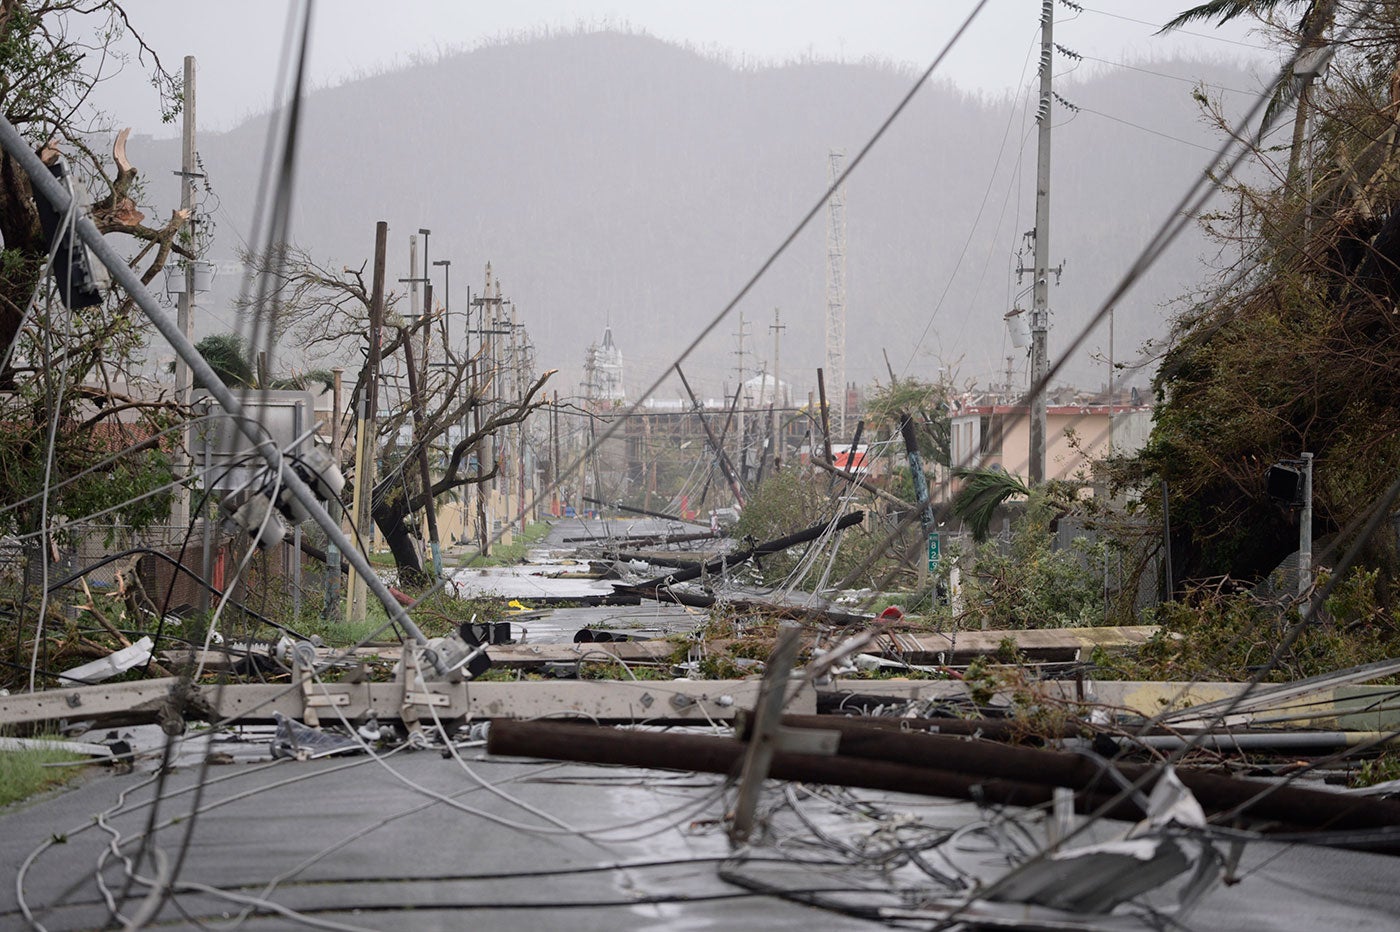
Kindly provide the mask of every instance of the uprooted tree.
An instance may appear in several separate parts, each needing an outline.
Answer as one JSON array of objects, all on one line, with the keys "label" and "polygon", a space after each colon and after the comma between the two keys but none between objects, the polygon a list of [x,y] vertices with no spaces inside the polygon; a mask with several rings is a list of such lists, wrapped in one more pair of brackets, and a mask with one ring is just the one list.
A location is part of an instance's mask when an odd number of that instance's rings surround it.
[{"label": "uprooted tree", "polygon": [[[377,422],[378,471],[371,498],[373,520],[389,546],[402,582],[415,585],[426,579],[412,518],[461,487],[487,482],[498,475],[499,464],[484,462],[488,441],[508,427],[521,423],[547,402],[541,391],[554,371],[537,374],[517,373],[518,391],[501,392],[501,372],[490,371],[489,362],[480,346],[469,356],[450,346],[445,316],[438,307],[410,319],[397,311],[402,295],[385,296],[385,320],[380,351],[382,392],[379,411],[389,413]],[[365,266],[332,269],[299,247],[287,245],[271,257],[248,256],[244,259],[266,280],[274,301],[259,303],[250,298],[241,299],[248,309],[266,317],[264,331],[274,340],[287,334],[312,357],[328,362],[360,359],[365,337],[370,331],[372,293],[365,280]],[[360,363],[346,411],[348,420],[354,418],[371,377],[369,359]],[[420,391],[415,399],[398,373],[412,352]],[[437,466],[426,491],[415,463],[425,448]],[[432,364],[423,364],[423,346],[431,344]]]}]

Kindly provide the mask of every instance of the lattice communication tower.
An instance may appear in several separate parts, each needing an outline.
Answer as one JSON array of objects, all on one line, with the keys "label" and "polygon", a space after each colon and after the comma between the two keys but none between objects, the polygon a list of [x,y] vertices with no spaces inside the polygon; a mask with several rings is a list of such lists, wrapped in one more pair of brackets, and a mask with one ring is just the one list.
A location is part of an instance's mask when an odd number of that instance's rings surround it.
[{"label": "lattice communication tower", "polygon": [[[832,427],[836,437],[844,439],[847,394],[845,368],[846,307],[845,264],[846,242],[845,209],[845,192],[843,184],[833,189],[828,203],[827,246],[827,301],[825,351],[825,371],[828,388],[828,403],[832,409]],[[841,174],[844,151],[832,149],[829,153],[829,181],[834,184]]]}]

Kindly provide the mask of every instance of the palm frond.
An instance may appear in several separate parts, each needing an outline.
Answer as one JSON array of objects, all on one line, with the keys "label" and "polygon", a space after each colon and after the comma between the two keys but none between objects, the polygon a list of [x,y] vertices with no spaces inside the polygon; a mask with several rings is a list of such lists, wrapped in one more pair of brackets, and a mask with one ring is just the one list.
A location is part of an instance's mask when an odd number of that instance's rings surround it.
[{"label": "palm frond", "polygon": [[1021,478],[1004,471],[980,468],[958,468],[953,471],[954,476],[964,480],[963,488],[954,496],[952,503],[953,513],[965,522],[977,541],[985,540],[996,509],[1008,499],[1014,496],[1029,496],[1030,489]]},{"label": "palm frond", "polygon": [[[1165,32],[1198,22],[1211,21],[1221,25],[1241,16],[1253,14],[1266,15],[1280,5],[1300,2],[1298,0],[1210,0],[1184,11],[1165,24],[1159,32]],[[1313,2],[1309,0],[1307,7],[1311,10]]]},{"label": "palm frond", "polygon": [[255,375],[249,361],[246,341],[237,333],[221,333],[208,336],[202,339],[195,345],[195,349],[205,358],[221,382],[232,388],[249,388],[255,386]]}]

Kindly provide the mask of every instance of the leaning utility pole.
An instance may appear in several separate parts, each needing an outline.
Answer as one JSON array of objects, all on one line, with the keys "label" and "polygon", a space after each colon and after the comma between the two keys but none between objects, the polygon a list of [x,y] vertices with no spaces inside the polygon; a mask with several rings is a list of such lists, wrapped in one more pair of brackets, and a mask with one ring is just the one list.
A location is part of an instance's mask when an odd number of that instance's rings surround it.
[{"label": "leaning utility pole", "polygon": [[[191,255],[195,250],[194,196],[197,173],[195,92],[196,62],[194,56],[185,56],[184,63],[181,182],[180,208],[186,219],[190,233],[189,245]],[[195,280],[195,263],[187,257],[184,264],[184,284],[178,299],[178,326],[188,341],[193,342],[193,299]],[[177,354],[175,375],[177,402],[183,412],[188,410],[192,399],[192,380],[190,367]],[[178,529],[190,523],[190,487],[182,481],[176,485],[171,517],[171,524]],[[186,427],[182,443],[177,444],[173,459],[174,474],[178,481],[185,479],[189,471],[190,430]]]},{"label": "leaning utility pole", "polygon": [[691,387],[688,380],[679,366],[674,366],[675,370],[692,402],[693,409],[712,448],[716,453],[720,467],[735,497],[736,503],[742,508],[745,503],[741,480],[737,475],[725,452],[721,441],[716,438],[705,417],[703,406]]},{"label": "leaning utility pole", "polygon": [[1042,0],[1040,75],[1040,98],[1036,115],[1038,126],[1037,186],[1035,212],[1031,365],[1030,380],[1032,392],[1028,478],[1033,486],[1045,480],[1046,438],[1046,378],[1048,371],[1047,333],[1048,329],[1048,291],[1050,231],[1051,116],[1052,104],[1054,0]]}]

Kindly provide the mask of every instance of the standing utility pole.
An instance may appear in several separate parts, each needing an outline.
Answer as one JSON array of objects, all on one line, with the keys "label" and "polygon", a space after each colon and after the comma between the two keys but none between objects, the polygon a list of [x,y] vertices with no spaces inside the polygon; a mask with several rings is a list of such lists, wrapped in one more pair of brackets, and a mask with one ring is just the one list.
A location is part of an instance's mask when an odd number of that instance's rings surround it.
[{"label": "standing utility pole", "polygon": [[771,433],[773,440],[773,466],[775,474],[781,469],[782,461],[782,446],[780,440],[780,382],[779,377],[780,339],[781,331],[786,329],[785,325],[780,324],[780,310],[775,307],[774,316],[774,324],[769,326],[774,334],[774,370],[773,403],[771,410]]},{"label": "standing utility pole", "polygon": [[[332,540],[326,544],[327,564],[325,602],[321,616],[329,620],[335,618],[340,611],[341,597],[341,555],[338,545]],[[341,433],[343,377],[344,371],[343,367],[333,367],[333,400],[331,457],[338,467],[341,463],[342,441]],[[328,512],[338,527],[343,525],[343,507],[339,497],[334,497],[328,504]]]},{"label": "standing utility pole", "polygon": [[[428,318],[433,312],[430,273],[430,265],[428,251],[429,229],[420,228],[418,232],[423,236],[423,268],[422,277],[424,284],[424,301],[423,314]],[[423,338],[422,361],[425,374],[430,363],[430,341],[431,327],[425,319],[425,325],[423,329]],[[412,269],[410,275],[414,274]]]},{"label": "standing utility pole", "polygon": [[[363,407],[360,418],[353,504],[354,522],[358,537],[357,542],[368,557],[373,533],[372,494],[377,463],[377,439],[378,373],[380,362],[386,266],[388,223],[380,220],[376,226],[376,234],[369,327],[369,341],[366,384],[360,394]],[[366,581],[356,575],[352,566],[346,612],[348,622],[363,622],[365,618]]]},{"label": "standing utility pole", "polygon": [[1114,450],[1114,424],[1116,396],[1114,390],[1114,354],[1115,318],[1116,308],[1110,306],[1109,311],[1107,380],[1109,427],[1107,441],[1108,456],[1112,457]]},{"label": "standing utility pole", "polygon": [[[738,345],[736,352],[738,359],[738,383],[736,389],[736,398],[741,399],[737,406],[736,443],[736,457],[739,461],[741,472],[743,468],[746,440],[744,412],[749,400],[743,397],[745,389],[744,340],[746,324],[742,310],[739,316],[739,326],[737,335]],[[741,482],[748,477],[740,475]]]},{"label": "standing utility pole", "polygon": [[[494,387],[496,343],[494,335],[500,332],[496,326],[501,298],[498,284],[493,290],[492,267],[488,260],[485,269],[485,286],[480,296],[470,301],[469,306],[479,307],[478,335],[479,339],[478,349],[473,367],[473,396],[475,400],[472,411],[474,428],[479,434],[482,422],[483,393],[489,385]],[[488,515],[488,493],[486,483],[480,480],[475,484],[477,536],[480,556],[488,556],[491,537],[490,521]],[[485,472],[483,441],[479,438],[473,451],[477,464],[478,476]],[[495,451],[496,438],[493,433],[491,440],[493,466],[496,461]],[[491,308],[491,327],[487,326],[487,307]]]},{"label": "standing utility pole", "polygon": [[[187,55],[184,59],[184,88],[182,132],[181,191],[180,208],[186,219],[190,233],[189,245],[192,255],[196,246],[194,210],[195,180],[197,176],[195,87],[196,73],[196,59]],[[188,341],[193,342],[193,298],[195,282],[195,266],[192,259],[186,258],[184,265],[184,285],[178,299],[178,326]],[[177,355],[175,373],[177,402],[182,410],[188,410],[192,399],[192,377],[188,364]],[[177,486],[171,517],[172,524],[177,528],[188,526],[190,519],[190,489],[188,483],[180,482]],[[190,431],[187,427],[174,455],[174,474],[178,481],[184,479],[189,470]]]},{"label": "standing utility pole", "polygon": [[1046,436],[1046,376],[1048,372],[1047,332],[1048,328],[1048,290],[1050,231],[1050,194],[1053,55],[1054,0],[1042,0],[1040,76],[1040,98],[1036,115],[1038,126],[1037,184],[1035,213],[1031,366],[1030,379],[1033,396],[1030,428],[1029,477],[1031,486],[1042,483],[1045,478]]},{"label": "standing utility pole", "polygon": [[[524,358],[523,342],[519,337],[519,326],[516,307],[512,301],[510,323],[512,386],[512,394],[518,409],[523,403]],[[519,495],[517,503],[520,530],[523,535],[526,529],[526,491],[525,420],[517,422],[517,443],[516,452],[517,482]]]}]

